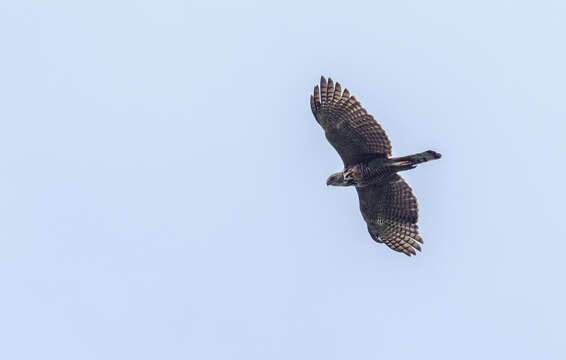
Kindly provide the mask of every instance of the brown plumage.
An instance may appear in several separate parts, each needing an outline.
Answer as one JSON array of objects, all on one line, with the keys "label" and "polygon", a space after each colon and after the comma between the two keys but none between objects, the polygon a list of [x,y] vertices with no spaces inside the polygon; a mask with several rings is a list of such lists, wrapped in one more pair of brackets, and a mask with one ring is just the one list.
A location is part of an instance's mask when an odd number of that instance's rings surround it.
[{"label": "brown plumage", "polygon": [[430,150],[421,153],[398,158],[391,158],[391,144],[383,129],[376,121],[346,89],[342,92],[340,84],[321,77],[320,86],[316,86],[310,100],[312,111],[317,121],[325,131],[325,136],[342,158],[344,165],[344,171],[331,175],[327,181],[327,185],[342,186],[355,186],[358,194],[361,212],[372,238],[379,243],[384,243],[392,249],[410,255],[416,255],[415,249],[420,251],[423,241],[417,230],[418,210],[417,201],[408,185],[396,172],[414,168],[417,164],[440,158],[440,154]]}]

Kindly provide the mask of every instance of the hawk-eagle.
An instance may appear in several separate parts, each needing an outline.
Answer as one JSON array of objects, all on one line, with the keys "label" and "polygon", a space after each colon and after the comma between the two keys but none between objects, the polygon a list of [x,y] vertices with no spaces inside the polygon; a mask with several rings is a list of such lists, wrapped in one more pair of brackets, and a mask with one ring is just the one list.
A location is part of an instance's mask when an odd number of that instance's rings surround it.
[{"label": "hawk-eagle", "polygon": [[346,89],[342,92],[340,84],[321,76],[320,87],[316,85],[310,99],[311,108],[315,118],[325,131],[325,136],[343,160],[344,170],[329,177],[326,185],[341,186],[355,186],[358,194],[361,212],[373,240],[379,243],[384,243],[392,249],[410,256],[416,254],[415,249],[421,251],[422,238],[418,235],[418,209],[417,202],[410,187],[397,172],[415,168],[417,164],[440,158],[440,154],[431,150],[416,154],[397,158],[391,157],[391,144],[385,132],[377,122]]}]

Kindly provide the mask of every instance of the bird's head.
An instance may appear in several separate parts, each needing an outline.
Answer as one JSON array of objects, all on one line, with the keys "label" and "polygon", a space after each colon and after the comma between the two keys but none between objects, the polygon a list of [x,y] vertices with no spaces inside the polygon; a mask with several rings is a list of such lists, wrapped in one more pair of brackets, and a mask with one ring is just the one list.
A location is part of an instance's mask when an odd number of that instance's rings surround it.
[{"label": "bird's head", "polygon": [[335,174],[330,175],[327,180],[327,185],[338,186],[347,186],[351,185],[351,181],[349,181],[345,180],[343,171]]}]

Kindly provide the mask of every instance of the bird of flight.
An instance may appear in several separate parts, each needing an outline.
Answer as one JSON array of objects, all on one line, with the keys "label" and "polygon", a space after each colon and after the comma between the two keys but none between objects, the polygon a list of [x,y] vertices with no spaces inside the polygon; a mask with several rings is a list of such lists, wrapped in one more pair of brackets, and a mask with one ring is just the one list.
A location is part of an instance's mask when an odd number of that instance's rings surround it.
[{"label": "bird of flight", "polygon": [[440,158],[441,154],[430,150],[416,154],[395,158],[391,157],[391,144],[385,132],[377,122],[346,89],[342,92],[340,84],[321,76],[320,87],[316,85],[310,99],[311,108],[315,118],[325,131],[325,136],[343,160],[344,170],[329,177],[326,185],[341,186],[355,186],[358,194],[361,212],[373,240],[379,243],[384,243],[392,249],[410,256],[416,254],[415,249],[421,251],[422,238],[418,235],[418,209],[417,202],[409,185],[396,173],[415,168],[417,164]]}]

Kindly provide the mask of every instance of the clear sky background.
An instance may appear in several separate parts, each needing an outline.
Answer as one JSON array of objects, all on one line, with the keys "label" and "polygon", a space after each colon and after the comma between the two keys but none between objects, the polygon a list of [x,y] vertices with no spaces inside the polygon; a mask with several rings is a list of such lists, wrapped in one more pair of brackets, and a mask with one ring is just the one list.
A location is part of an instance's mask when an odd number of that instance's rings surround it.
[{"label": "clear sky background", "polygon": [[[195,3],[182,1],[4,1],[0,6],[0,220],[0,359],[563,359],[566,316],[564,203],[565,199],[566,71],[566,6],[564,1],[430,1],[277,2],[253,1]],[[372,241],[360,214],[353,188],[328,188],[325,178],[343,166],[312,116],[308,97],[321,74],[332,77],[350,90],[387,130],[396,156],[434,149],[444,157],[405,174],[419,201],[423,253],[411,259]]]}]

